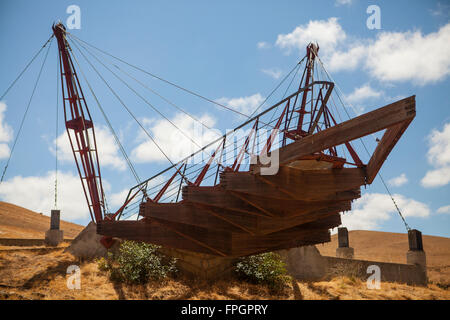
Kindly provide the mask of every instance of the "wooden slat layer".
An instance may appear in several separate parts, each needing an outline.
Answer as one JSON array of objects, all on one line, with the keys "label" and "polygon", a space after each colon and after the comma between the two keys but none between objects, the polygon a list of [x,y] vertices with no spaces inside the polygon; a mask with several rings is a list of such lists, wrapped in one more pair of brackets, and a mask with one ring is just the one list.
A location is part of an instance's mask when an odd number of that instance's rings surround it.
[{"label": "wooden slat layer", "polygon": [[364,169],[360,168],[327,169],[321,170],[301,170],[283,166],[276,175],[270,176],[259,176],[246,172],[224,172],[221,176],[221,184],[226,190],[258,195],[268,198],[307,200],[336,200],[336,193],[357,188],[365,184],[365,174]]}]

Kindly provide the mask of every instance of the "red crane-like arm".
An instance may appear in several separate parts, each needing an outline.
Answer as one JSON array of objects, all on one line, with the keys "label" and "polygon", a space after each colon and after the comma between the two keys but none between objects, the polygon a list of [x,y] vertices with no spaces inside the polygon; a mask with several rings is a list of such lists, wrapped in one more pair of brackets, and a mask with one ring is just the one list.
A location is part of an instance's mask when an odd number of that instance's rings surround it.
[{"label": "red crane-like arm", "polygon": [[99,163],[93,122],[80,85],[73,63],[70,53],[71,50],[66,38],[65,27],[60,23],[53,26],[53,31],[58,43],[61,78],[62,93],[66,128],[85,195],[88,205],[92,220],[96,222],[103,220],[105,211],[104,204],[104,196]]}]

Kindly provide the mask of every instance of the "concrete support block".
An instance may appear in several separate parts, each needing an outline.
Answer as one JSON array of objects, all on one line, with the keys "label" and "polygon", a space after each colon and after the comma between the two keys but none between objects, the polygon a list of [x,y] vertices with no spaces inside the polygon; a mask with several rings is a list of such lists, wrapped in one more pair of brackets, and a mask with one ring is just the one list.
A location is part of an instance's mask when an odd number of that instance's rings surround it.
[{"label": "concrete support block", "polygon": [[55,230],[51,229],[45,232],[45,243],[48,245],[52,246],[56,246],[63,241],[63,230]]},{"label": "concrete support block", "polygon": [[407,264],[419,265],[426,270],[426,255],[424,251],[420,251],[414,250],[416,251],[410,250],[407,253]]},{"label": "concrete support block", "polygon": [[338,247],[341,248],[345,248],[349,247],[349,244],[348,231],[346,227],[339,227],[338,230]]},{"label": "concrete support block", "polygon": [[336,250],[336,257],[341,258],[349,259],[353,259],[354,255],[354,249],[350,247],[338,247]]},{"label": "concrete support block", "polygon": [[172,257],[177,259],[177,268],[183,276],[208,280],[214,280],[227,277],[231,275],[235,258],[223,257],[187,251],[185,250],[164,247],[159,250],[160,252],[167,256]]},{"label": "concrete support block", "polygon": [[320,280],[326,275],[326,262],[324,257],[323,257],[315,246],[304,246],[301,247],[277,251],[277,252],[282,258],[286,264],[286,268],[289,274],[295,278],[301,280]]},{"label": "concrete support block", "polygon": [[51,230],[59,230],[60,228],[60,210],[51,210],[51,214],[50,227]]}]

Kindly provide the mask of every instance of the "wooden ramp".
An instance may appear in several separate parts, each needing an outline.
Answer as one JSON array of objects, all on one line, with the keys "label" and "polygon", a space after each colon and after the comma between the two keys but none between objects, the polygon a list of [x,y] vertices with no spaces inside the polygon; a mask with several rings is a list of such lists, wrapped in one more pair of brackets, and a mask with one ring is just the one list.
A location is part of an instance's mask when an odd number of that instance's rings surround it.
[{"label": "wooden ramp", "polygon": [[[341,225],[340,213],[350,210],[352,201],[360,197],[360,186],[371,183],[394,146],[415,116],[415,97],[411,96],[298,140],[279,149],[279,169],[275,175],[261,175],[261,165],[253,165],[248,172],[225,171],[220,174],[220,183],[214,186],[184,186],[182,192],[182,200],[175,203],[157,203],[149,201],[140,204],[140,216],[145,217],[138,221],[102,221],[97,224],[97,232],[101,235],[148,242],[168,247],[215,255],[236,257],[269,251],[322,243],[330,241],[329,229]],[[330,156],[322,157],[322,151],[385,129],[384,134],[367,165],[355,168],[344,167],[345,159]]]}]

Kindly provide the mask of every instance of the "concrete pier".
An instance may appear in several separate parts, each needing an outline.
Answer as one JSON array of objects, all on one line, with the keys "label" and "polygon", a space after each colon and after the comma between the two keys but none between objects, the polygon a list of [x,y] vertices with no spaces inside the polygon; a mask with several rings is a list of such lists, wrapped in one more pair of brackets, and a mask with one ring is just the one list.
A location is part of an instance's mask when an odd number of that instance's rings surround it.
[{"label": "concrete pier", "polygon": [[63,241],[64,236],[63,235],[63,230],[60,230],[60,210],[51,210],[50,229],[46,231],[45,236],[45,243],[48,245],[52,246],[56,246]]},{"label": "concrete pier", "polygon": [[336,250],[336,257],[341,258],[349,259],[353,259],[354,255],[354,249],[349,246],[348,230],[344,227],[340,227],[339,229],[338,227],[338,247]]},{"label": "concrete pier", "polygon": [[426,275],[426,255],[423,249],[422,235],[421,232],[415,229],[413,229],[408,231],[408,235],[409,249],[406,256],[407,260],[407,264],[419,265],[423,270]]}]

